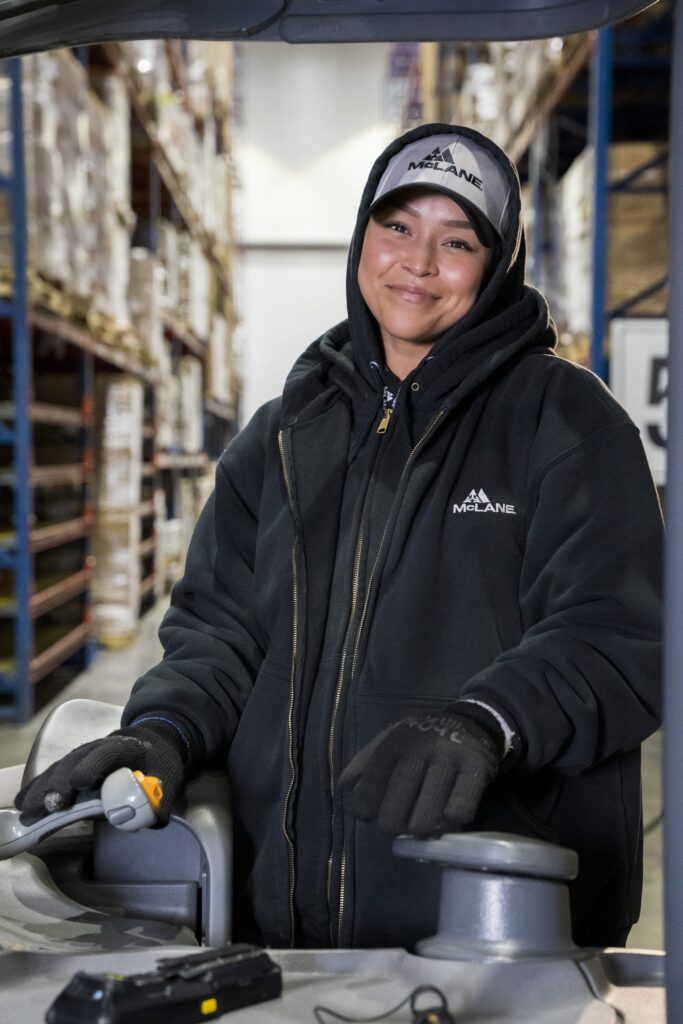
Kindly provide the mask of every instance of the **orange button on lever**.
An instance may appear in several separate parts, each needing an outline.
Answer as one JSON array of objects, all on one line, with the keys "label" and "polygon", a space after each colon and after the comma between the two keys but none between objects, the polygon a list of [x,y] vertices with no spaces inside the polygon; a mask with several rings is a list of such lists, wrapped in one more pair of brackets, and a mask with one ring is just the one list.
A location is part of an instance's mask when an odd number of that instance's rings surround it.
[{"label": "orange button on lever", "polygon": [[156,777],[152,776],[145,776],[140,770],[136,770],[132,773],[138,781],[151,805],[154,811],[158,813],[163,796],[163,791],[160,780]]}]

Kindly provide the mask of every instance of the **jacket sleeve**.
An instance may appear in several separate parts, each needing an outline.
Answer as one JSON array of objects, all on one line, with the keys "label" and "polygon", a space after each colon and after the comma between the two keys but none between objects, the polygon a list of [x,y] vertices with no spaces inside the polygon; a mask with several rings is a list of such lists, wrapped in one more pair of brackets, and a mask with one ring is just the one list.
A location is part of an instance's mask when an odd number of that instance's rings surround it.
[{"label": "jacket sleeve", "polygon": [[660,638],[662,550],[662,515],[636,427],[624,420],[610,423],[550,461],[530,480],[530,507],[519,592],[524,633],[518,645],[499,656],[493,664],[468,681],[461,696],[481,700],[508,720],[519,735],[518,769],[529,772],[547,765],[571,775],[586,770],[617,752],[636,748],[660,723]]},{"label": "jacket sleeve", "polygon": [[172,719],[175,712],[191,723],[202,736],[206,764],[217,761],[225,753],[264,656],[265,641],[254,618],[251,602],[259,501],[262,485],[268,407],[264,407],[226,449],[217,466],[215,487],[193,531],[183,576],[173,588],[170,605],[158,632],[164,651],[163,660],[137,680],[121,719],[124,726],[145,715],[164,713]]}]

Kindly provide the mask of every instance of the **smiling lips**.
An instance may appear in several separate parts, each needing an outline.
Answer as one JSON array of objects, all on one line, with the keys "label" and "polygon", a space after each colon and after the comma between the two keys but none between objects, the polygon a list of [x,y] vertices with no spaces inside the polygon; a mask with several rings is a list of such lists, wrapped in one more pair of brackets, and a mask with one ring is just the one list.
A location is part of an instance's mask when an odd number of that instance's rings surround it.
[{"label": "smiling lips", "polygon": [[434,301],[437,297],[427,291],[409,286],[393,285],[389,285],[388,288],[399,297],[409,302],[420,304],[424,304],[431,301]]}]

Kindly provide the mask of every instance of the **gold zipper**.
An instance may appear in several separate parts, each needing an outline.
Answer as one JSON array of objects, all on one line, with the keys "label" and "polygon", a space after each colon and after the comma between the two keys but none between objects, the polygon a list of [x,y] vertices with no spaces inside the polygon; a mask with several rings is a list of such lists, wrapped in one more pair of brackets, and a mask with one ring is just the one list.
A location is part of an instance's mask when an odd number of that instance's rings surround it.
[{"label": "gold zipper", "polygon": [[[290,768],[290,778],[284,802],[282,828],[288,848],[289,878],[289,894],[290,946],[293,947],[295,934],[294,921],[295,868],[294,855],[294,844],[287,827],[287,815],[289,803],[296,782],[296,768],[293,747],[293,718],[295,699],[295,679],[298,638],[298,583],[296,561],[297,538],[294,543],[291,554],[292,568],[293,615],[292,620],[292,652],[290,676],[290,698],[288,716],[288,756]],[[292,514],[296,517],[296,509],[285,459],[283,433],[281,430],[278,435],[278,441],[285,483]]]},{"label": "gold zipper", "polygon": [[390,422],[393,411],[393,407],[388,407],[383,411],[383,416],[378,426],[376,433],[382,435],[386,433]]},{"label": "gold zipper", "polygon": [[[330,726],[328,749],[328,763],[331,801],[334,809],[334,737],[335,723],[340,703],[347,652],[358,597],[361,555],[363,544],[363,531],[361,526],[356,548],[352,584],[352,601],[342,655]],[[333,855],[332,848],[328,860],[327,885],[328,906],[331,898],[331,886]],[[333,809],[331,823],[331,831],[334,832],[334,824],[335,818]]]},{"label": "gold zipper", "polygon": [[[369,599],[375,574],[382,552],[394,510],[392,505],[382,536],[376,557],[367,584],[363,609],[357,631],[350,680],[354,678],[362,633],[369,604]],[[406,473],[417,452],[433,431],[444,414],[446,410],[441,410],[427,428],[425,432],[410,452],[402,471],[397,490],[399,491]],[[340,883],[338,913],[337,945],[341,945],[341,937],[345,900],[345,875],[346,863],[345,852],[342,846],[342,858],[340,866]],[[341,690],[338,685],[337,707],[341,696]],[[334,726],[334,719],[331,728],[332,733]]]}]

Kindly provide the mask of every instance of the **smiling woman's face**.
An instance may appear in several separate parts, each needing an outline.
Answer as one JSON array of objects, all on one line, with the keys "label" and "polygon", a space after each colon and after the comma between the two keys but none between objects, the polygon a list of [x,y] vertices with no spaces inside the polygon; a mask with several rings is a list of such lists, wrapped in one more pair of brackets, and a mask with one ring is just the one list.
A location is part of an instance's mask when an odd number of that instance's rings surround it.
[{"label": "smiling woman's face", "polygon": [[399,194],[395,204],[382,205],[371,217],[366,229],[358,273],[359,286],[366,304],[379,324],[385,349],[418,345],[421,359],[442,333],[459,320],[472,308],[481,287],[491,256],[491,250],[480,243],[463,210],[455,201],[440,193],[422,190],[411,190]]}]

